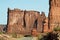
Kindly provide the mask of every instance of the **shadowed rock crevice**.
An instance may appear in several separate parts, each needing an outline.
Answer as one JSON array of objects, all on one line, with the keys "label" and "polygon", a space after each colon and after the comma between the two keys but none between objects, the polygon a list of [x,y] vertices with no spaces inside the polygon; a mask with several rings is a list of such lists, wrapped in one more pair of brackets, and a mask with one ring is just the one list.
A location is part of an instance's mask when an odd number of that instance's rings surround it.
[{"label": "shadowed rock crevice", "polygon": [[33,28],[36,28],[37,30],[37,23],[38,25],[37,20],[35,20]]}]

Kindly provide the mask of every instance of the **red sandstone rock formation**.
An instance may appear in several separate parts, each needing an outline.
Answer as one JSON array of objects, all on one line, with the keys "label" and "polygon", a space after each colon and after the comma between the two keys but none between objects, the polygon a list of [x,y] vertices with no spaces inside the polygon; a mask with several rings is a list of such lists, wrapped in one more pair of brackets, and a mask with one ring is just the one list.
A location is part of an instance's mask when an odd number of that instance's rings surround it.
[{"label": "red sandstone rock formation", "polygon": [[39,31],[39,33],[44,31],[44,26],[45,18],[46,18],[44,13],[43,11],[41,15],[40,16],[40,12],[36,11],[26,11],[25,9],[25,11],[17,9],[12,10],[8,9],[8,23],[7,27],[8,25],[7,32],[10,33],[16,33],[27,34],[31,34],[31,31],[35,28],[38,33]]},{"label": "red sandstone rock formation", "polygon": [[50,5],[49,18],[49,26],[52,31],[54,27],[60,26],[60,18],[59,20],[60,16],[60,0],[50,0],[49,3],[50,1]]},{"label": "red sandstone rock formation", "polygon": [[[50,6],[48,18],[47,19],[44,12],[42,12],[41,16],[39,12],[35,11],[25,11],[17,9],[12,10],[8,10],[8,25],[7,32],[10,33],[20,33],[25,34],[23,33],[27,34],[31,34],[31,29],[32,31],[35,27],[35,31],[40,32],[38,33],[43,32],[51,32],[52,31],[54,27],[60,26],[60,18],[59,20],[60,16],[60,13],[59,15],[60,11],[60,0],[49,0],[49,4]],[[33,34],[35,33],[34,31]],[[48,24],[49,24],[49,25],[48,26]]]},{"label": "red sandstone rock formation", "polygon": [[40,16],[39,14],[38,21],[38,30],[37,28],[38,32],[44,32],[44,26],[46,17],[44,12],[42,12]]},{"label": "red sandstone rock formation", "polygon": [[48,17],[46,17],[44,25],[44,32],[48,32],[49,31],[48,24]]},{"label": "red sandstone rock formation", "polygon": [[21,33],[19,32],[24,31],[24,27],[23,29],[24,25],[23,19],[24,17],[24,11],[18,9],[10,10],[9,8],[8,12],[9,16],[8,21],[8,31],[7,29],[8,33],[16,32],[17,33]]},{"label": "red sandstone rock formation", "polygon": [[26,27],[26,31],[29,33],[31,33],[31,31],[35,26],[34,27],[35,23],[36,19],[37,21],[38,12],[36,11],[25,11],[25,17]]},{"label": "red sandstone rock formation", "polygon": [[42,27],[43,29],[42,23],[42,19],[41,15],[38,14],[37,25],[37,30],[38,32],[42,32]]}]

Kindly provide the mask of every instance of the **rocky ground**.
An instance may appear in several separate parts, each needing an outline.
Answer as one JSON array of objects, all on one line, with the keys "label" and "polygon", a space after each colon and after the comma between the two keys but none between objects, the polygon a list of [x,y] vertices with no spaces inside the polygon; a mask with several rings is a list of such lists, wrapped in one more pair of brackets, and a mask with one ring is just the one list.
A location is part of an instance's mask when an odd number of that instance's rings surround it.
[{"label": "rocky ground", "polygon": [[6,34],[0,34],[0,40],[37,40],[37,37],[24,37],[18,38],[14,38]]},{"label": "rocky ground", "polygon": [[[21,35],[19,36],[21,37],[14,38],[14,36],[16,37],[15,33],[14,35],[13,37],[11,33],[11,35],[7,34],[0,34],[0,40],[36,40],[40,39],[38,40],[43,39],[47,40],[46,39],[47,37],[48,40],[53,37],[54,39],[55,37],[58,38],[60,40],[60,31],[57,35],[56,32],[52,33],[54,34],[44,33],[42,33],[41,35],[41,33],[37,36],[39,37],[31,37],[33,36],[29,37],[25,37]],[[50,34],[51,37],[49,37]],[[58,37],[55,36],[58,35]],[[45,34],[45,38],[44,37]]]}]

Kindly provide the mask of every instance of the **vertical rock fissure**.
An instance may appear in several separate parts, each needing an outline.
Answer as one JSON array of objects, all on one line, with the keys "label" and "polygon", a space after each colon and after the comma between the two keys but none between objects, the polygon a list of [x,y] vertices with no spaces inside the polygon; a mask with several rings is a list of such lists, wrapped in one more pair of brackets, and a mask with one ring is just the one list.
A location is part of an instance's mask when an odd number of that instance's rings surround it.
[{"label": "vertical rock fissure", "polygon": [[33,29],[34,28],[38,29],[37,28],[37,18],[34,23]]}]

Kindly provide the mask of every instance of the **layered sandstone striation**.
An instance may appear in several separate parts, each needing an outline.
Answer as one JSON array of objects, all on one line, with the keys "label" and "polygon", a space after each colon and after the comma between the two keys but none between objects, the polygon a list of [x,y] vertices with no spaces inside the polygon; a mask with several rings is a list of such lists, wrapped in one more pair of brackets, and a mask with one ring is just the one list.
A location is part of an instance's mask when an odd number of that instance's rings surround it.
[{"label": "layered sandstone striation", "polygon": [[49,13],[48,17],[49,16],[48,18],[49,22],[49,26],[52,31],[54,27],[60,26],[60,18],[59,20],[60,16],[60,0],[49,0],[50,4],[49,2],[50,8]]},{"label": "layered sandstone striation", "polygon": [[[31,31],[35,29],[36,31],[40,33],[40,32],[44,32],[44,27],[45,21],[43,21],[47,18],[46,17],[43,11],[41,15],[40,12],[31,10],[32,11],[28,11],[24,10],[25,11],[18,9],[16,9],[12,10],[8,8],[8,18],[7,31],[9,33],[14,33],[27,34],[31,34]],[[48,27],[48,26],[47,25],[47,27]]]}]

